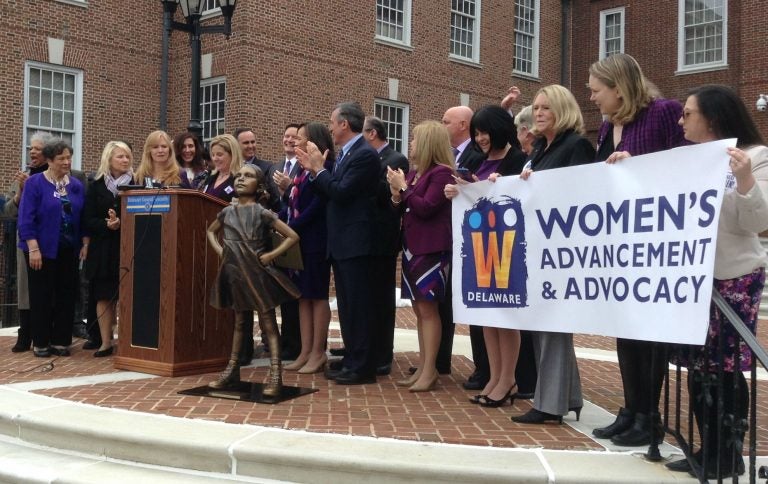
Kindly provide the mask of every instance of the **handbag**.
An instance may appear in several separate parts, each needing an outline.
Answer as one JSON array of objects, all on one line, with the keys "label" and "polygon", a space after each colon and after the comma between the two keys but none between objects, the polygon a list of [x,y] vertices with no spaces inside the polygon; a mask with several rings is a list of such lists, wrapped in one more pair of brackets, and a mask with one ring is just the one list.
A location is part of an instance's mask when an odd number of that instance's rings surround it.
[{"label": "handbag", "polygon": [[[287,269],[299,270],[303,270],[303,262],[300,247],[300,242],[293,245],[285,252],[273,260],[274,265]],[[272,247],[276,248],[285,240],[284,236],[275,230],[271,230],[271,239]]]}]

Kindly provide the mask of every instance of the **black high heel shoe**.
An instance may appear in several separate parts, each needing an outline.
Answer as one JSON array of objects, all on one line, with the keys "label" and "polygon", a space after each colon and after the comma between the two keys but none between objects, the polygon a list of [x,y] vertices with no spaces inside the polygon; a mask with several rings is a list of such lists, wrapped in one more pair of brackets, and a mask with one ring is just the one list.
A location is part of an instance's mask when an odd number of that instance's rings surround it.
[{"label": "black high heel shoe", "polygon": [[480,394],[479,394],[468,398],[471,404],[479,404],[482,400],[486,398],[486,395]]},{"label": "black high heel shoe", "polygon": [[563,422],[563,417],[559,415],[555,415],[540,411],[534,408],[525,413],[526,414],[511,417],[511,420],[518,423],[533,424],[538,424],[550,421],[554,421],[560,424]]},{"label": "black high heel shoe", "polygon": [[495,408],[503,406],[507,400],[510,400],[510,404],[514,406],[514,398],[513,394],[517,387],[516,383],[513,387],[508,390],[505,396],[498,400],[491,399],[490,397],[486,395],[479,399],[479,405],[485,407]]},{"label": "black high heel shoe", "polygon": [[576,415],[576,419],[578,422],[580,418],[580,414],[582,410],[583,406],[578,406],[580,407],[571,407],[569,408],[569,412],[573,411]]}]

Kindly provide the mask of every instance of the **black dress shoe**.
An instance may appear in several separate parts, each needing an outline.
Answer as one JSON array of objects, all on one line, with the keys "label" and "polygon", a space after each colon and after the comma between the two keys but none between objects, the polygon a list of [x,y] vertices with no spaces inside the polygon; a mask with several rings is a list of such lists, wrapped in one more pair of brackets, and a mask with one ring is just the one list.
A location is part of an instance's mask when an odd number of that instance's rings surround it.
[{"label": "black dress shoe", "polygon": [[376,370],[376,375],[379,376],[385,376],[390,374],[391,372],[391,364],[385,364],[387,365],[382,365],[377,367]]},{"label": "black dress shoe", "polygon": [[102,345],[98,342],[88,340],[82,345],[82,349],[86,350],[90,350],[97,349]]},{"label": "black dress shoe", "polygon": [[66,348],[57,348],[52,346],[48,348],[49,353],[53,355],[63,357],[67,357],[71,355],[70,351]]},{"label": "black dress shoe", "polygon": [[[628,447],[637,447],[650,445],[652,438],[652,431],[650,419],[646,414],[636,413],[633,425],[628,429],[621,433],[614,435],[610,441],[616,445]],[[656,429],[656,438],[659,443],[663,435],[661,429]]]},{"label": "black dress shoe", "polygon": [[343,360],[339,359],[337,360],[330,361],[329,360],[328,365],[329,370],[332,370],[337,371],[342,369],[343,367]]},{"label": "black dress shoe", "polygon": [[349,371],[343,368],[336,369],[328,368],[325,372],[324,374],[327,380],[335,380],[340,376],[343,374],[348,372]]},{"label": "black dress shoe", "polygon": [[97,358],[110,356],[113,354],[114,350],[114,346],[112,346],[107,349],[97,351],[94,353],[94,357],[98,357]]},{"label": "black dress shoe", "polygon": [[676,472],[690,472],[692,468],[690,464],[687,459],[684,458],[679,460],[670,462],[664,465],[671,471]]},{"label": "black dress shoe", "polygon": [[628,409],[621,407],[614,422],[605,427],[599,428],[595,428],[592,432],[595,437],[603,439],[607,439],[624,432],[634,425],[634,412]]},{"label": "black dress shoe", "polygon": [[329,350],[329,351],[332,356],[346,356],[346,353],[345,348],[333,348]]},{"label": "black dress shoe", "polygon": [[355,385],[376,383],[376,375],[366,375],[362,374],[352,371],[343,371],[340,375],[335,378],[335,383],[342,385]]},{"label": "black dress shoe", "polygon": [[534,394],[533,392],[527,393],[529,392],[516,392],[516,393],[512,395],[513,399],[518,400],[529,400],[534,398]]},{"label": "black dress shoe", "polygon": [[31,348],[31,343],[25,343],[27,344],[17,342],[12,348],[11,350],[13,353],[17,353],[29,351]]},{"label": "black dress shoe", "polygon": [[554,421],[562,425],[563,417],[561,416],[540,411],[534,408],[525,413],[526,414],[511,417],[511,420],[518,423],[533,424],[538,424],[550,421]]},{"label": "black dress shoe", "polygon": [[470,390],[481,390],[487,385],[489,378],[488,376],[475,371],[468,379],[467,381],[463,383],[463,388]]}]

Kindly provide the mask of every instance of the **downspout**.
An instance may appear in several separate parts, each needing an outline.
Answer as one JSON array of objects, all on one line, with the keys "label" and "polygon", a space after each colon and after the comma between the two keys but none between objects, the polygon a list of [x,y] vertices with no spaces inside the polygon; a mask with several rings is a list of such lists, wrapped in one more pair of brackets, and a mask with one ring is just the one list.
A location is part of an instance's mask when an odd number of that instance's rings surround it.
[{"label": "downspout", "polygon": [[562,0],[561,5],[561,16],[562,20],[561,27],[561,61],[560,84],[566,87],[570,88],[570,37],[570,23],[571,9],[572,5],[571,0]]}]

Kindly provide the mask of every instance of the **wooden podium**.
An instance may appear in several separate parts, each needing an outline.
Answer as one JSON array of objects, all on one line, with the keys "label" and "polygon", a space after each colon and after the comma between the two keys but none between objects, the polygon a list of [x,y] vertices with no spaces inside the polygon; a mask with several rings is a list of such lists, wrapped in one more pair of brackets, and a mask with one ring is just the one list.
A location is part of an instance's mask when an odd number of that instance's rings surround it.
[{"label": "wooden podium", "polygon": [[177,189],[127,191],[120,194],[122,200],[119,311],[119,342],[114,360],[115,368],[173,377],[217,371],[225,367],[231,353],[234,312],[217,310],[209,305],[210,288],[217,274],[219,258],[207,243],[206,229],[226,203],[198,191]]}]

